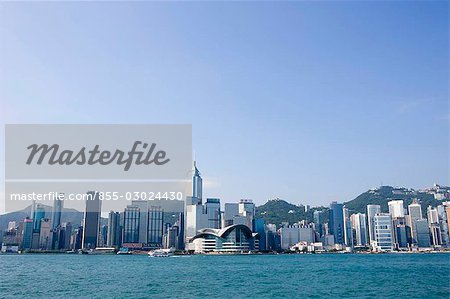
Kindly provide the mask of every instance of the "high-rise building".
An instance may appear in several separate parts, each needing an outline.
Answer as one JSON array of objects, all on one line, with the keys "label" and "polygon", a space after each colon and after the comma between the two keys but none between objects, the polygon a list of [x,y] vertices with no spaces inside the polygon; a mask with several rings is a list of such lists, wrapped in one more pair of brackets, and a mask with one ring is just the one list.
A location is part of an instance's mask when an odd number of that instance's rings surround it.
[{"label": "high-rise building", "polygon": [[40,232],[40,229],[41,221],[44,217],[45,219],[45,211],[44,207],[40,204],[35,204],[34,212],[33,217],[33,228],[36,232]]},{"label": "high-rise building", "polygon": [[164,212],[162,208],[158,206],[150,206],[148,213],[148,246],[154,248],[162,248],[163,244],[164,224],[164,217],[163,219]]},{"label": "high-rise building", "polygon": [[317,235],[317,238],[315,239],[319,240],[324,234],[324,226],[325,218],[324,211],[322,210],[318,210],[314,211],[313,215],[315,227],[315,231]]},{"label": "high-rise building", "polygon": [[393,249],[393,242],[392,223],[392,219],[390,214],[383,213],[379,213],[374,216],[375,239],[374,246],[374,250],[379,252],[392,251]]},{"label": "high-rise building", "polygon": [[42,218],[41,221],[39,239],[39,249],[44,250],[48,250],[52,249],[52,231],[51,220],[47,218]]},{"label": "high-rise building", "polygon": [[200,173],[196,165],[196,161],[194,161],[194,165],[193,166],[194,170],[193,179],[193,193],[192,197],[197,199],[198,202],[196,203],[201,204],[202,202],[202,178]]},{"label": "high-rise building", "polygon": [[114,247],[119,248],[121,244],[120,245],[121,236],[120,213],[118,212],[110,211],[108,218],[108,225],[107,242],[107,246],[110,247]]},{"label": "high-rise building", "polygon": [[343,207],[344,225],[344,241],[346,246],[348,247],[352,247],[354,246],[353,241],[353,231],[349,215],[349,212],[347,208]]},{"label": "high-rise building", "polygon": [[311,225],[304,226],[296,224],[291,226],[285,227],[280,228],[279,232],[281,239],[281,248],[284,250],[289,250],[291,246],[292,246],[300,242],[305,242],[309,244],[315,241],[314,231]]},{"label": "high-rise building", "polygon": [[54,231],[57,227],[61,225],[61,216],[63,204],[64,196],[64,194],[59,194],[59,196],[58,197],[54,199],[52,213],[52,228]]},{"label": "high-rise building", "polygon": [[405,216],[404,209],[403,200],[393,200],[388,202],[389,212],[392,218],[402,218]]},{"label": "high-rise building", "polygon": [[449,231],[447,215],[446,210],[444,205],[440,205],[436,207],[436,208],[438,212],[441,235],[442,245],[446,246],[450,245]]},{"label": "high-rise building", "polygon": [[428,248],[431,246],[430,241],[430,231],[427,219],[420,219],[415,221],[416,230],[417,236],[417,244],[419,248]]},{"label": "high-rise building", "polygon": [[86,203],[86,207],[84,215],[83,230],[83,238],[82,245],[83,249],[94,249],[97,247],[99,234],[101,213],[101,202],[98,192],[91,191],[87,193]]},{"label": "high-rise building", "polygon": [[205,206],[206,210],[207,218],[207,227],[216,229],[221,228],[221,218],[220,199],[218,198],[207,198]]},{"label": "high-rise building", "polygon": [[397,250],[407,249],[409,246],[410,240],[411,238],[410,233],[410,229],[406,224],[406,219],[404,218],[399,217],[393,219],[393,232],[394,248],[399,249]]},{"label": "high-rise building", "polygon": [[22,244],[21,248],[25,250],[27,249],[31,249],[32,247],[33,226],[33,220],[27,217],[27,218],[24,219],[23,228]]},{"label": "high-rise building", "polygon": [[335,244],[344,244],[344,221],[343,208],[343,204],[338,203],[333,201],[330,205],[329,216],[329,225],[330,233],[334,236]]},{"label": "high-rise building", "polygon": [[139,243],[139,234],[140,214],[140,210],[138,207],[134,206],[131,205],[126,207],[123,214],[124,218],[123,223],[123,243]]},{"label": "high-rise building", "polygon": [[239,210],[239,214],[240,216],[245,218],[245,222],[244,224],[251,229],[252,229],[253,225],[253,219],[255,215],[255,206],[251,199],[241,199],[239,202],[238,206]]},{"label": "high-rise building", "polygon": [[372,243],[376,241],[375,234],[375,215],[381,213],[381,210],[380,205],[367,205],[367,217],[368,231],[369,243],[372,247],[373,249]]},{"label": "high-rise building", "polygon": [[436,208],[432,208],[431,206],[428,206],[427,211],[427,217],[429,225],[439,223],[439,217],[438,212]]},{"label": "high-rise building", "polygon": [[408,214],[409,212],[408,218],[408,222],[410,223],[407,223],[411,230],[411,242],[416,245],[417,241],[416,220],[420,220],[423,218],[422,215],[422,210],[421,205],[416,201],[418,200],[413,200],[413,202],[409,205],[408,206]]},{"label": "high-rise building", "polygon": [[264,251],[268,250],[267,247],[267,233],[265,223],[266,222],[262,219],[254,219],[254,226],[253,231],[259,234],[259,249],[260,251]]},{"label": "high-rise building", "polygon": [[367,231],[366,218],[366,214],[358,213],[356,214],[352,214],[350,218],[353,230],[354,230],[355,234],[355,246],[359,246],[362,247],[367,245],[368,244]]},{"label": "high-rise building", "polygon": [[133,200],[131,203],[132,206],[140,208],[139,209],[139,230],[138,235],[139,233],[138,243],[145,244],[149,243],[148,236],[148,231],[149,214],[148,216],[149,210],[149,201],[145,200]]},{"label": "high-rise building", "polygon": [[224,207],[224,211],[222,227],[226,227],[234,224],[234,218],[237,216],[239,216],[239,204],[237,203],[225,203]]}]

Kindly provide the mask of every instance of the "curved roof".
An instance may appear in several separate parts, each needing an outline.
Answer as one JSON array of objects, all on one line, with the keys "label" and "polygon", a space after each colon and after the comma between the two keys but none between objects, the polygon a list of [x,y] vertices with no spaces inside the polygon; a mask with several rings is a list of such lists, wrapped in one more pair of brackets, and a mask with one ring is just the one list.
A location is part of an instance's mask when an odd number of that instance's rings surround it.
[{"label": "curved roof", "polygon": [[192,241],[198,238],[203,238],[207,236],[213,236],[219,238],[225,238],[231,231],[239,228],[243,231],[244,235],[248,238],[252,238],[253,237],[258,236],[258,234],[253,234],[249,227],[245,225],[241,224],[237,224],[229,226],[228,226],[222,229],[215,229],[207,228],[199,230],[199,233],[190,240]]}]

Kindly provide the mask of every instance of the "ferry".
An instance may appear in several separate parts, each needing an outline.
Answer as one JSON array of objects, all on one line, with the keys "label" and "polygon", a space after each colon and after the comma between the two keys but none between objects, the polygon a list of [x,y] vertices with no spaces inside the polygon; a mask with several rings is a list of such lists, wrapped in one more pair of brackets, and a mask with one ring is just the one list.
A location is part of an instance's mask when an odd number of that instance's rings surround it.
[{"label": "ferry", "polygon": [[167,249],[159,249],[153,250],[148,252],[149,257],[166,257],[173,256],[175,252],[175,248],[171,247],[173,248]]}]

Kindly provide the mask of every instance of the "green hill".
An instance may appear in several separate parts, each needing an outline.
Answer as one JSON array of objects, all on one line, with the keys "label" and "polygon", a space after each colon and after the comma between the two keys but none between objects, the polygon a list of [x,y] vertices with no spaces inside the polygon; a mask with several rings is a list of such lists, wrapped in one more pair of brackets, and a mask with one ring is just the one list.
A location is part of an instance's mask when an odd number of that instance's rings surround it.
[{"label": "green hill", "polygon": [[266,202],[264,205],[256,207],[256,218],[264,219],[266,223],[271,223],[279,225],[284,222],[294,223],[303,220],[313,221],[313,211],[321,208],[314,208],[306,212],[304,206],[298,206],[290,203],[284,200],[278,199],[274,199]]},{"label": "green hill", "polygon": [[350,214],[355,213],[366,213],[366,206],[370,204],[376,204],[381,206],[381,212],[388,212],[388,202],[391,200],[403,200],[405,209],[416,197],[422,206],[423,214],[426,215],[426,210],[429,205],[434,207],[441,204],[441,201],[435,199],[433,195],[427,193],[404,188],[394,188],[390,186],[382,186],[382,187],[364,192],[351,201],[345,202],[345,206],[349,209]]}]

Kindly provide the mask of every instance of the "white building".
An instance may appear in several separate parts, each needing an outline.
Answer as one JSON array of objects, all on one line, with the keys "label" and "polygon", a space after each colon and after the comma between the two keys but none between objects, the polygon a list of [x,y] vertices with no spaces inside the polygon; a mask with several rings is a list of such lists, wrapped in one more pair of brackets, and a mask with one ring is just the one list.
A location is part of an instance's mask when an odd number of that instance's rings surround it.
[{"label": "white building", "polygon": [[388,202],[389,212],[392,218],[402,218],[405,216],[404,209],[403,200],[393,200]]},{"label": "white building", "polygon": [[366,215],[362,213],[358,213],[356,214],[352,214],[350,218],[351,219],[352,229],[354,230],[355,234],[355,242],[356,240],[355,246],[366,246],[368,243],[367,232],[366,219]]},{"label": "white building", "polygon": [[367,220],[369,236],[369,244],[372,246],[375,241],[375,224],[374,219],[375,215],[381,212],[381,210],[380,205],[367,205]]},{"label": "white building", "polygon": [[390,214],[383,213],[379,213],[374,216],[375,232],[375,237],[374,250],[380,252],[393,251],[393,240],[392,223],[392,219]]}]

